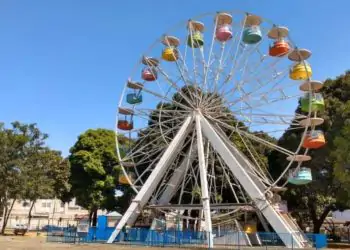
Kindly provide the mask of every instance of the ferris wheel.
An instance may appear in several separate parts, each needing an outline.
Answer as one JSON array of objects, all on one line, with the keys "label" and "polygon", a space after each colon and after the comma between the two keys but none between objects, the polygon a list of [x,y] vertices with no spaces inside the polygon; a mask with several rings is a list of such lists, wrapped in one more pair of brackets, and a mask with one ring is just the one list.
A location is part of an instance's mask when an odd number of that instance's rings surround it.
[{"label": "ferris wheel", "polygon": [[[303,163],[311,159],[307,151],[323,146],[326,142],[322,131],[315,128],[324,122],[318,115],[324,108],[324,101],[319,91],[323,83],[311,79],[312,71],[310,64],[306,60],[312,55],[309,50],[296,47],[291,38],[287,27],[279,26],[259,16],[242,12],[217,12],[199,16],[182,23],[159,37],[140,59],[126,83],[118,106],[117,125],[117,151],[123,175],[119,179],[120,185],[129,185],[137,194],[108,241],[112,243],[124,225],[132,226],[143,208],[151,207],[162,212],[202,209],[204,229],[208,234],[208,246],[213,247],[212,231],[215,212],[220,213],[221,209],[238,211],[250,205],[266,219],[278,234],[289,234],[293,237],[280,237],[286,246],[303,248],[311,246],[309,241],[283,207],[279,192],[285,191],[285,184],[304,185],[312,181],[311,169],[303,167]],[[266,153],[276,150],[286,156],[285,169],[278,178],[272,178],[268,172]],[[293,149],[280,147],[276,140],[287,130],[299,130],[302,136]],[[300,99],[300,109],[296,108]]]}]

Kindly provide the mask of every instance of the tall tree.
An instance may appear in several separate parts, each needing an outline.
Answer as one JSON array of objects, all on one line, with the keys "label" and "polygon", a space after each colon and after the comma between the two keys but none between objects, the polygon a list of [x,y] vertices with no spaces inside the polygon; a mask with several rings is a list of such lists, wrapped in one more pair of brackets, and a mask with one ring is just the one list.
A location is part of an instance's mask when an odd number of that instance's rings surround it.
[{"label": "tall tree", "polygon": [[97,221],[97,209],[105,209],[110,211],[117,210],[120,208],[118,201],[115,197],[115,191],[118,180],[118,159],[116,155],[115,138],[115,134],[112,130],[102,129],[89,129],[78,137],[78,140],[70,150],[69,160],[71,168],[71,172],[70,183],[72,187],[72,193],[76,198],[77,204],[89,210],[90,212],[90,220],[92,221],[92,225],[95,226]]},{"label": "tall tree", "polygon": [[[19,122],[13,122],[11,128],[6,128],[4,124],[0,124],[0,191],[1,206],[3,213],[3,224],[1,233],[4,233],[8,219],[15,201],[23,195],[23,190],[22,186],[24,182],[24,178],[23,169],[25,160],[31,155],[33,151],[40,149],[44,144],[47,137],[47,134],[41,132],[35,124],[23,124]],[[12,199],[12,204],[8,204],[9,199]]]},{"label": "tall tree", "polygon": [[[350,71],[333,80],[329,79],[325,81],[324,86],[321,91],[325,100],[325,111],[317,115],[325,119],[324,124],[316,128],[324,131],[327,143],[323,148],[315,150],[310,150],[311,161],[304,163],[303,166],[311,168],[313,177],[313,181],[307,187],[303,186],[288,185],[288,190],[283,197],[288,201],[288,206],[299,222],[310,221],[313,225],[313,229],[315,233],[319,232],[322,224],[331,210],[342,209],[349,205],[350,194],[347,190],[347,186],[350,182],[350,176],[345,174],[348,165],[346,148],[350,148],[350,142],[345,139],[349,133],[348,129],[350,118],[349,100],[350,98]],[[288,130],[279,140],[279,145],[289,149],[294,149],[301,140],[301,131],[295,130]],[[277,152],[273,152],[269,158],[271,175],[277,176],[283,171],[286,164],[285,157]],[[300,106],[296,109],[300,113]]]},{"label": "tall tree", "polygon": [[29,226],[32,216],[32,210],[36,201],[39,199],[56,197],[61,198],[68,192],[69,188],[68,180],[69,170],[67,163],[63,159],[60,152],[45,147],[38,150],[33,150],[26,158],[23,165],[24,185],[24,193],[22,199],[30,201],[30,207],[28,217],[28,224]]}]

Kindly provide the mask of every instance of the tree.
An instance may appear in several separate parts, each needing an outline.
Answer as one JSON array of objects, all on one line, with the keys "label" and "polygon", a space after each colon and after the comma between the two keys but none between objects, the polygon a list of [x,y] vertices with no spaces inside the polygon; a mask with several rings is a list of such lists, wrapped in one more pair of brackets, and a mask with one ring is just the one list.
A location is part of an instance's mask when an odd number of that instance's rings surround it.
[{"label": "tree", "polygon": [[[118,159],[116,155],[115,138],[115,134],[112,130],[102,129],[89,129],[78,137],[78,140],[70,150],[69,162],[71,167],[70,183],[72,188],[72,193],[76,198],[77,204],[89,210],[90,212],[90,221],[92,221],[92,225],[95,226],[97,221],[97,209],[105,209],[109,211],[119,210],[121,206],[120,205],[115,197],[115,190],[118,183]],[[125,143],[129,140],[125,139]]]},{"label": "tree", "polygon": [[[0,188],[1,192],[0,193],[1,205],[3,213],[3,224],[1,233],[4,233],[8,219],[15,201],[23,195],[23,190],[22,186],[24,182],[24,174],[22,173],[24,168],[24,163],[31,153],[44,145],[44,142],[48,135],[43,133],[37,128],[36,124],[23,124],[19,122],[13,122],[11,128],[5,128],[4,124],[0,124]],[[12,203],[9,207],[8,200],[12,198]]]},{"label": "tree", "polygon": [[[18,122],[13,122],[11,128],[6,128],[4,124],[0,124],[0,193],[1,209],[3,213],[3,223],[1,233],[4,233],[8,219],[15,201],[19,199],[29,199],[31,203],[29,214],[29,224],[30,222],[32,209],[36,200],[40,198],[49,198],[56,196],[62,198],[69,189],[68,181],[69,171],[69,165],[63,161],[60,152],[49,149],[45,144],[48,135],[40,131],[36,124],[25,124]],[[7,204],[9,200],[12,200],[11,204]]]},{"label": "tree", "polygon": [[[324,86],[321,91],[325,100],[325,111],[317,116],[324,118],[324,124],[316,128],[324,131],[327,143],[323,148],[315,150],[310,150],[311,161],[303,163],[303,166],[311,168],[314,181],[306,186],[297,187],[299,186],[288,185],[288,190],[283,197],[288,201],[288,206],[300,223],[305,220],[312,221],[314,233],[318,233],[325,219],[331,210],[342,209],[350,205],[349,202],[350,195],[348,191],[350,180],[347,170],[349,159],[346,150],[350,148],[350,143],[347,139],[349,134],[350,102],[350,71],[345,74],[338,77],[334,80],[329,79],[325,81]],[[295,149],[301,138],[301,130],[287,130],[279,140],[279,145],[288,149]],[[269,158],[270,171],[273,176],[279,176],[284,169],[285,165],[285,157],[277,152],[272,152]],[[297,110],[300,114],[300,106]]]},{"label": "tree", "polygon": [[24,189],[23,200],[30,200],[30,207],[28,217],[28,225],[30,225],[32,214],[32,210],[34,205],[38,199],[55,197],[62,198],[69,189],[68,181],[69,169],[67,164],[61,156],[61,152],[52,150],[46,147],[45,147],[32,151],[28,156],[24,162],[24,168],[23,172],[24,178]]}]

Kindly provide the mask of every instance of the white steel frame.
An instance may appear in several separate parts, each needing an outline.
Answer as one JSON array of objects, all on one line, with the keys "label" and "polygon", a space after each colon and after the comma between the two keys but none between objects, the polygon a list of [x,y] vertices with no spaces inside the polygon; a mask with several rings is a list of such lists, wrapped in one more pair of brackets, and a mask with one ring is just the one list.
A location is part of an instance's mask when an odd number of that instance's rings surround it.
[{"label": "white steel frame", "polygon": [[230,170],[250,197],[256,207],[264,216],[276,232],[287,247],[302,248],[311,247],[307,237],[300,231],[295,223],[289,216],[280,214],[272,205],[265,195],[265,186],[259,178],[255,178],[246,170],[253,168],[249,160],[232,145],[223,138],[222,131],[218,131],[199,111],[194,111],[194,113],[189,115],[181,126],[175,137],[170,143],[154,169],[130,205],[108,240],[107,243],[112,243],[125,225],[132,225],[136,220],[140,212],[149,200],[152,194],[161,180],[168,167],[169,167],[183,144],[186,137],[191,131],[196,130],[197,142],[194,146],[197,150],[198,156],[192,149],[189,156],[185,158],[173,175],[171,179],[171,184],[164,192],[158,203],[163,204],[169,202],[174,194],[174,191],[181,181],[182,175],[186,165],[184,162],[193,161],[194,157],[198,157],[200,170],[201,192],[201,196],[205,221],[205,230],[207,233],[207,244],[208,248],[213,248],[212,227],[208,189],[207,172],[205,165],[205,159],[203,143],[203,136],[213,147],[215,151],[219,154]]}]

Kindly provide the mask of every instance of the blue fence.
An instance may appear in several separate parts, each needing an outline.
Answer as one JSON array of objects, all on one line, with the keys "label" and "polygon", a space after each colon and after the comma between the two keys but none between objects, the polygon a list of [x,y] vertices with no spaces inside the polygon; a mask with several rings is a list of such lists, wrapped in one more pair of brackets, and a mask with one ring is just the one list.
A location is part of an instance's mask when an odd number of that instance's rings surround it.
[{"label": "blue fence", "polygon": [[[163,246],[192,247],[205,247],[207,243],[207,235],[205,232],[189,231],[165,230],[160,231],[147,229],[148,228],[132,228],[125,232],[121,232],[115,240],[115,243],[135,245],[156,246]],[[96,242],[105,243],[114,230],[114,227],[107,227],[107,218],[101,215],[98,219],[98,227],[90,227],[87,233],[78,233],[75,227],[63,228],[49,228],[47,235],[47,240],[51,242],[76,243],[91,243]],[[237,246],[246,246],[246,237],[248,236],[252,244],[263,246],[267,248],[270,246],[284,246],[283,242],[284,238],[291,242],[293,237],[289,234],[280,234],[264,232],[248,235],[240,232],[220,230],[214,230],[213,233],[214,245],[222,247],[231,248]],[[326,235],[320,234],[307,234],[309,240],[313,243],[313,247],[317,249],[323,248],[327,246],[327,240]]]},{"label": "blue fence", "polygon": [[[203,232],[164,230],[163,232],[141,228],[131,228],[127,233],[121,232],[116,239],[114,243],[135,245],[156,246],[160,246],[197,247],[195,246],[205,247],[207,242],[207,234]],[[47,233],[47,240],[50,242],[77,243],[92,243],[96,242],[105,243],[115,228],[106,228],[103,230],[99,230],[99,228],[91,227],[88,233],[78,233],[75,228],[66,228],[56,229]],[[245,246],[242,242],[245,236],[241,233],[235,232],[221,232],[221,235],[214,235],[214,245],[224,247],[231,248],[235,246]],[[260,246],[270,247],[271,246],[284,246],[283,242],[281,238],[286,237],[291,237],[291,235],[279,235],[275,233],[265,233],[258,233],[260,241]],[[325,235],[317,234],[309,234],[307,235],[315,248],[319,249],[327,246],[326,237]]]}]

